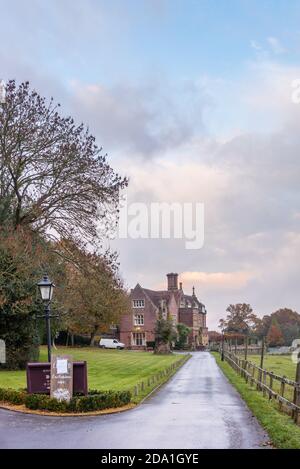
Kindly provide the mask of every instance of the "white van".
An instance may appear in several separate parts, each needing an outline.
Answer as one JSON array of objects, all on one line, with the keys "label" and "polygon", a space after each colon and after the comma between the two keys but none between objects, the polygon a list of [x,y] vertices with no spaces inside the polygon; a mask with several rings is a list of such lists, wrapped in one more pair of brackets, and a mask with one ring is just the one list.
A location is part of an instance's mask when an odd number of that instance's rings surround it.
[{"label": "white van", "polygon": [[100,348],[117,349],[124,349],[125,346],[126,345],[120,342],[116,339],[105,338],[101,338],[101,339],[99,342],[99,346]]}]

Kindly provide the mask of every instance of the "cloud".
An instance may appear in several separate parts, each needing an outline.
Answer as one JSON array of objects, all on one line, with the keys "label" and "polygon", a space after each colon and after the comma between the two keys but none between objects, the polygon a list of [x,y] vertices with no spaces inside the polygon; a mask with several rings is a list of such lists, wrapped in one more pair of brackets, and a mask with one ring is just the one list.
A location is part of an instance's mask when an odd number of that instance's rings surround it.
[{"label": "cloud", "polygon": [[[300,204],[299,182],[300,108],[290,101],[290,77],[300,76],[300,69],[269,62],[249,63],[249,74],[236,91],[237,97],[243,89],[248,95],[238,102],[253,120],[251,133],[244,130],[222,141],[205,135],[193,136],[179,146],[154,152],[153,158],[139,165],[129,158],[122,161],[132,180],[128,189],[130,200],[147,202],[154,201],[200,201],[205,203],[205,245],[200,251],[188,251],[184,249],[184,243],[180,240],[124,240],[119,244],[121,265],[130,284],[135,284],[140,278],[142,284],[151,288],[165,288],[164,276],[167,271],[176,271],[180,274],[187,292],[195,285],[197,294],[207,306],[209,327],[214,327],[230,303],[248,301],[259,315],[267,314],[284,305],[300,310],[296,284],[300,274],[300,249],[298,232],[300,228],[299,208]],[[262,112],[264,119],[271,119],[268,128],[260,130],[259,119]]]},{"label": "cloud", "polygon": [[240,272],[214,272],[210,273],[204,272],[184,272],[180,274],[180,278],[182,282],[186,283],[191,286],[196,284],[199,290],[201,291],[209,289],[217,289],[221,288],[232,289],[239,289],[244,288],[248,284],[251,279],[255,277],[255,272],[248,272],[242,271]]},{"label": "cloud", "polygon": [[106,148],[117,148],[132,152],[143,157],[151,155],[187,142],[195,135],[203,133],[203,111],[209,104],[209,100],[201,86],[191,82],[185,81],[176,86],[163,82],[151,81],[147,83],[133,86],[130,82],[107,87],[100,83],[86,85],[78,82],[72,82],[73,94],[72,107],[78,116],[90,125],[91,130],[95,133]]},{"label": "cloud", "polygon": [[[300,107],[291,102],[291,82],[300,77],[300,67],[280,63],[279,59],[287,51],[276,36],[270,36],[264,41],[252,40],[250,44],[255,54],[254,60],[238,64],[233,73],[209,77],[207,69],[202,75],[186,80],[181,75],[190,73],[184,69],[167,78],[160,69],[156,79],[144,75],[145,61],[140,64],[134,46],[135,35],[130,38],[130,8],[124,6],[117,13],[103,2],[56,2],[53,8],[36,0],[26,4],[18,1],[18,16],[14,1],[6,5],[0,33],[0,47],[1,78],[30,79],[39,92],[61,102],[63,112],[70,113],[80,122],[88,123],[98,142],[109,154],[109,162],[122,173],[130,177],[128,196],[130,201],[205,202],[205,246],[199,251],[186,251],[183,240],[119,240],[113,244],[120,252],[121,269],[127,284],[131,286],[138,282],[150,288],[163,281],[166,272],[175,270],[182,274],[188,293],[194,283],[199,296],[207,306],[209,327],[213,327],[223,315],[229,303],[248,301],[259,314],[269,313],[278,307],[287,305],[300,310],[298,280],[300,275],[299,212],[300,202],[299,185]],[[161,5],[158,1],[153,6],[152,22],[166,21],[161,16]],[[11,37],[11,23],[18,33]],[[150,1],[147,11],[152,8]]]},{"label": "cloud", "polygon": [[278,38],[271,36],[267,38],[267,41],[270,46],[274,54],[281,54],[286,52],[286,50],[282,45]]},{"label": "cloud", "polygon": [[251,40],[250,43],[251,47],[257,51],[261,51],[262,49],[262,48],[258,42],[254,40]]}]

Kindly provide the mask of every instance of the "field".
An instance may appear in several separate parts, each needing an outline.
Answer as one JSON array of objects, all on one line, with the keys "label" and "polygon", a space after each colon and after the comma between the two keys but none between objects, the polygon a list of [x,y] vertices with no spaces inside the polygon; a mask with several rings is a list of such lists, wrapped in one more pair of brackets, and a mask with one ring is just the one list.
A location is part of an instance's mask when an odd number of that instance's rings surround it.
[{"label": "field", "polygon": [[[237,374],[226,361],[222,362],[219,353],[213,352],[218,364],[230,382],[234,385],[253,413],[261,424],[267,431],[275,447],[280,448],[289,448],[300,449],[300,427],[296,425],[289,416],[279,411],[277,403],[268,400],[262,393],[257,391],[256,387],[252,387],[245,382],[244,378]],[[288,371],[293,374],[289,377],[294,379],[293,368],[295,365],[291,362],[290,357],[280,356],[269,356],[264,367],[279,374],[284,374],[288,376]],[[257,362],[258,357],[249,356],[250,361]],[[290,363],[294,366],[290,369]]]},{"label": "field", "polygon": [[[280,376],[284,376],[292,380],[295,380],[296,372],[296,364],[292,362],[291,356],[281,355],[265,355],[264,360],[263,368],[274,373],[275,374]],[[284,397],[285,397],[292,401],[293,397],[294,388],[286,384],[285,388]],[[248,361],[260,366],[260,355],[248,355]],[[274,380],[273,385],[273,389],[278,392],[280,391],[280,383]],[[267,382],[268,385],[268,379]]]},{"label": "field", "polygon": [[[265,355],[264,360],[264,364],[263,368],[273,372],[278,375],[285,376],[291,380],[295,380],[296,370],[296,364],[293,363],[291,356],[279,355]],[[260,355],[249,355],[248,360],[260,366]]]},{"label": "field", "polygon": [[[109,350],[104,350],[96,348],[73,348],[59,347],[55,353],[68,354],[72,355],[74,360],[86,360],[88,367],[88,383],[89,389],[110,390],[127,390],[132,388],[138,383],[163,370],[183,356],[174,355],[155,355],[149,352],[144,352]],[[8,387],[17,389],[26,387],[26,382],[25,371],[0,371],[0,387]],[[46,361],[46,348],[41,346],[40,361]]]}]

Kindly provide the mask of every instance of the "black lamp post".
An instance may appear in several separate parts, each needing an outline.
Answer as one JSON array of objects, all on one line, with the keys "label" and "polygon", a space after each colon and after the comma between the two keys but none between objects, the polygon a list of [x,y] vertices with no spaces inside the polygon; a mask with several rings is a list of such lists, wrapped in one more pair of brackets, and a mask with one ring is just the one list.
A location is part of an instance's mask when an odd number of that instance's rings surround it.
[{"label": "black lamp post", "polygon": [[39,288],[42,299],[44,303],[44,314],[46,325],[47,340],[48,352],[48,361],[51,362],[51,331],[50,320],[51,316],[50,311],[50,305],[55,285],[53,283],[49,278],[47,274],[45,273],[42,279],[37,284]]}]

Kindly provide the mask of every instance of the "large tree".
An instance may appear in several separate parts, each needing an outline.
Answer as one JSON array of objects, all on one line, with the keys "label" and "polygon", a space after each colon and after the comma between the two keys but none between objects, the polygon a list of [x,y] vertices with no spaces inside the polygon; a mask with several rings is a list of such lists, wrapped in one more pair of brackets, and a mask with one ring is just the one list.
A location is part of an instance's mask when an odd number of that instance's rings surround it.
[{"label": "large tree", "polygon": [[19,226],[28,227],[41,234],[57,238],[64,237],[79,239],[92,242],[94,247],[98,242],[97,230],[100,226],[107,232],[115,221],[121,189],[127,184],[127,180],[120,177],[110,166],[94,138],[83,124],[77,126],[71,117],[64,117],[59,114],[59,105],[55,105],[52,99],[48,102],[35,91],[31,89],[28,82],[19,85],[14,80],[7,82],[5,103],[0,105],[0,221],[10,223],[15,229]]},{"label": "large tree", "polygon": [[118,323],[121,315],[127,313],[130,308],[129,298],[117,271],[114,256],[108,253],[101,255],[94,253],[89,253],[82,248],[80,249],[75,245],[69,243],[68,250],[73,252],[72,256],[73,262],[67,265],[64,306],[65,318],[64,323],[66,327],[71,334],[89,334],[92,346],[95,334],[107,331],[110,325]]},{"label": "large tree", "polygon": [[[44,311],[37,290],[36,283],[40,278],[46,268],[52,278],[59,283],[63,284],[64,270],[63,262],[54,254],[48,243],[30,231],[21,229],[15,230],[0,228],[0,338],[6,341],[7,361],[5,366],[12,369],[23,368],[27,361],[37,360],[39,343],[38,328],[39,324],[44,325],[37,317]],[[53,308],[57,307],[54,301]]]},{"label": "large tree", "polygon": [[170,353],[171,349],[172,343],[176,341],[178,334],[173,322],[169,314],[167,318],[163,318],[160,314],[156,322],[155,329],[155,348],[154,353],[159,354]]},{"label": "large tree", "polygon": [[280,346],[284,344],[284,338],[282,332],[278,323],[276,319],[274,318],[273,317],[267,336],[267,342],[269,346],[273,347]]},{"label": "large tree", "polygon": [[239,303],[237,304],[230,304],[226,310],[228,314],[225,319],[220,319],[220,328],[226,332],[230,333],[249,334],[253,333],[258,324],[259,320],[253,311],[252,307],[248,304],[244,303]]},{"label": "large tree", "polygon": [[290,346],[295,338],[299,338],[300,334],[300,316],[297,312],[292,310],[288,308],[282,308],[269,315],[265,315],[262,319],[260,326],[258,330],[260,336],[267,336],[269,330],[274,319],[280,329],[283,336],[285,345]]},{"label": "large tree", "polygon": [[[77,126],[71,117],[65,117],[59,114],[59,105],[55,105],[53,100],[48,101],[30,88],[28,82],[17,85],[14,80],[7,82],[5,103],[0,103],[0,227],[7,227],[0,232],[0,337],[6,340],[8,348],[9,367],[23,366],[30,359],[35,358],[37,350],[35,315],[42,308],[36,304],[35,283],[46,269],[58,286],[55,297],[62,313],[66,311],[67,294],[63,290],[65,274],[74,268],[77,273],[76,280],[81,288],[72,292],[68,283],[69,293],[82,292],[82,298],[75,297],[82,308],[72,309],[72,314],[77,310],[79,323],[83,314],[94,312],[95,320],[93,326],[95,330],[104,322],[103,315],[108,319],[108,311],[119,311],[116,301],[125,298],[119,294],[122,289],[117,282],[117,267],[116,256],[112,253],[98,254],[101,243],[100,228],[106,236],[117,220],[120,192],[127,184],[126,178],[121,178],[110,166],[94,138],[83,124]],[[105,278],[108,283],[103,282],[103,292],[100,286],[88,271],[87,265],[84,275],[75,263],[73,244],[81,251],[86,245],[98,255],[104,271],[111,272]],[[99,296],[106,294],[106,306],[95,311],[100,301]],[[90,272],[97,272],[92,254],[88,260],[91,264]],[[62,272],[62,278],[56,273],[57,268]],[[96,322],[97,314],[101,316]]]}]

